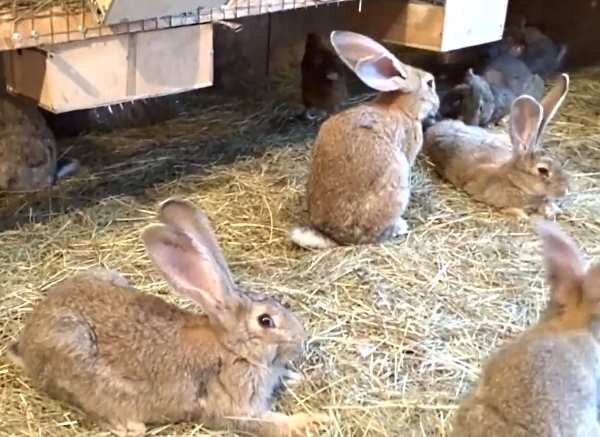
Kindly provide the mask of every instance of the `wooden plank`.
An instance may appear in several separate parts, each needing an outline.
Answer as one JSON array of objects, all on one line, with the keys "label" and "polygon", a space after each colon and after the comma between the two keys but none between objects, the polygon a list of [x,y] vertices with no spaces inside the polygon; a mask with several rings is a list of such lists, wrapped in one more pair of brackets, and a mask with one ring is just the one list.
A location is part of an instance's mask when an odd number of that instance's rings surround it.
[{"label": "wooden plank", "polygon": [[113,104],[140,98],[156,97],[213,85],[212,24],[206,24],[147,32],[108,36],[87,41],[80,41],[54,46],[47,56],[39,49],[25,49],[20,52],[13,51],[6,53],[7,83],[11,92],[35,99],[42,108],[58,113]]},{"label": "wooden plank", "polygon": [[136,95],[155,96],[184,91],[213,84],[213,61],[212,50],[213,46],[212,25],[203,25],[182,28],[175,30],[166,30],[141,33],[136,36],[136,51],[135,86],[134,92]]},{"label": "wooden plank", "polygon": [[366,34],[376,39],[390,43],[438,51],[440,50],[442,41],[442,30],[444,18],[444,7],[423,3],[418,3],[400,0],[373,0],[364,3],[362,12],[352,19],[352,30]]},{"label": "wooden plank", "polygon": [[447,0],[445,8],[445,18],[442,32],[443,38],[441,50],[448,51],[492,42],[501,39],[504,31],[504,25],[506,20],[508,5],[508,0]]},{"label": "wooden plank", "polygon": [[414,0],[409,1],[393,0],[373,0],[365,3],[363,13],[356,18],[354,29],[386,42],[417,48],[441,52],[487,43],[502,38],[508,0],[446,0],[445,6],[431,4]]},{"label": "wooden plank", "polygon": [[396,19],[383,37],[383,41],[399,43],[412,47],[438,51],[442,48],[442,30],[444,25],[445,13],[444,7],[422,3],[405,2],[398,9],[397,5]]},{"label": "wooden plank", "polygon": [[20,90],[27,90],[25,96],[37,101],[45,100],[47,97],[43,94],[48,91],[43,89],[43,84],[46,67],[46,53],[42,51],[33,49],[10,52],[3,53],[3,60],[6,84],[7,91],[18,94]]}]

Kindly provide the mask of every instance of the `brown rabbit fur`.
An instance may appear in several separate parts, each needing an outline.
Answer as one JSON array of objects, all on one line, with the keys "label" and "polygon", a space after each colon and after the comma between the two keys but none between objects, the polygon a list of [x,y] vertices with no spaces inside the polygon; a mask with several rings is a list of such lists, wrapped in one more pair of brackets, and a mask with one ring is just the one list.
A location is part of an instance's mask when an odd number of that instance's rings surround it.
[{"label": "brown rabbit fur", "polygon": [[460,406],[453,420],[453,437],[600,437],[600,427],[597,416],[600,384],[600,264],[586,270],[582,257],[574,243],[555,225],[549,222],[541,222],[538,227],[543,243],[543,254],[551,290],[551,297],[545,313],[539,322],[493,354],[484,366],[478,384]]},{"label": "brown rabbit fur", "polygon": [[291,239],[301,247],[320,249],[339,245],[380,242],[406,232],[408,227],[402,216],[409,202],[411,168],[422,146],[422,119],[438,110],[439,103],[433,76],[425,71],[403,64],[385,48],[369,38],[352,32],[334,31],[331,35],[332,44],[341,58],[367,86],[382,92],[374,101],[347,109],[331,117],[322,124],[313,146],[312,161],[307,190],[310,227],[296,227],[291,232]]},{"label": "brown rabbit fur", "polygon": [[56,141],[44,118],[35,106],[8,94],[0,96],[0,191],[31,191],[45,189],[53,185],[58,178],[66,177],[78,170],[80,164],[75,160],[57,160]]},{"label": "brown rabbit fur", "polygon": [[160,424],[184,421],[198,421],[209,427],[244,431],[267,436],[284,436],[300,434],[312,421],[325,418],[299,414],[288,416],[270,411],[274,392],[288,375],[287,364],[300,356],[306,335],[300,321],[274,299],[261,294],[245,292],[236,286],[206,216],[187,202],[172,199],[162,204],[159,216],[162,224],[149,226],[143,233],[143,240],[152,261],[178,293],[200,305],[207,315],[200,315],[177,307],[157,297],[141,293],[128,285],[118,274],[87,273],[66,280],[49,290],[46,299],[36,307],[21,333],[18,343],[11,348],[13,361],[21,365],[37,387],[54,397],[78,406],[120,435],[144,435],[146,424]]},{"label": "brown rabbit fur", "polygon": [[512,147],[504,137],[479,127],[466,125],[461,121],[445,120],[430,127],[425,134],[425,151],[439,175],[477,200],[525,218],[528,210],[535,210],[550,219],[560,211],[553,201],[565,195],[568,189],[568,178],[560,163],[540,147],[541,138],[547,125],[557,111],[568,91],[569,77],[564,73],[557,83],[542,100],[541,105],[530,96],[521,96],[513,102],[509,123],[509,130]]}]

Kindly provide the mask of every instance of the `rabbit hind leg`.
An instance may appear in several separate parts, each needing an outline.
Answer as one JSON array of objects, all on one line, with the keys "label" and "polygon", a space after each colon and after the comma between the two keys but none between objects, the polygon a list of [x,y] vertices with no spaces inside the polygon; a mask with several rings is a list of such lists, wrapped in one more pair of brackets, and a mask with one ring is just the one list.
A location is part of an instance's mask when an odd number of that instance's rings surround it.
[{"label": "rabbit hind leg", "polygon": [[381,242],[392,239],[397,238],[408,233],[408,225],[406,221],[401,217],[397,217],[391,225],[382,232],[378,239]]},{"label": "rabbit hind leg", "polygon": [[141,437],[145,435],[146,431],[146,427],[143,423],[131,420],[126,420],[128,421],[111,424],[108,425],[109,430],[116,436],[121,437]]}]

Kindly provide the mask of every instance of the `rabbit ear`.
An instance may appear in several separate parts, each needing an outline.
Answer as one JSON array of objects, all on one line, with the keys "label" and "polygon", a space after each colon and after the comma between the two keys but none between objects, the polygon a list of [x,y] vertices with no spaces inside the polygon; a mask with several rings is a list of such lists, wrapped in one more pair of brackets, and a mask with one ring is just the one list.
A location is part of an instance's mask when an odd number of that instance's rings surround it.
[{"label": "rabbit ear", "polygon": [[199,245],[205,247],[208,251],[210,256],[224,279],[228,282],[228,286],[233,287],[234,281],[225,258],[221,250],[208,218],[202,211],[189,202],[184,200],[172,198],[163,202],[160,206],[158,215],[161,222],[176,228],[185,233]]},{"label": "rabbit ear", "polygon": [[179,229],[162,224],[148,226],[141,235],[148,254],[156,267],[175,290],[185,297],[191,299],[202,307],[211,320],[219,325],[224,326],[240,304],[240,297],[230,285],[228,280],[223,276],[219,267],[214,261],[210,248],[194,240],[188,235]]},{"label": "rabbit ear", "polygon": [[575,242],[562,231],[558,226],[551,222],[542,220],[537,222],[537,230],[543,242],[543,255],[545,262],[547,275],[550,283],[552,294],[552,299],[557,303],[561,305],[565,305],[575,297],[577,297],[576,293],[580,290],[581,283],[585,269],[583,258]]},{"label": "rabbit ear", "polygon": [[346,31],[333,31],[330,37],[331,43],[338,55],[347,66],[369,87],[383,92],[409,89],[407,68],[390,52],[380,44],[368,37],[357,33]]},{"label": "rabbit ear", "polygon": [[465,73],[465,81],[469,81],[476,77],[475,73],[474,72],[473,68],[469,68]]},{"label": "rabbit ear", "polygon": [[513,102],[510,113],[509,128],[509,132],[514,153],[517,154],[522,154],[530,150],[536,143],[543,114],[542,106],[532,97],[527,95],[522,95]]},{"label": "rabbit ear", "polygon": [[544,112],[543,111],[544,117],[539,130],[538,139],[540,139],[548,124],[555,115],[562,104],[568,92],[569,88],[570,80],[568,75],[563,73],[559,78],[557,82],[546,95],[542,98],[541,102]]}]

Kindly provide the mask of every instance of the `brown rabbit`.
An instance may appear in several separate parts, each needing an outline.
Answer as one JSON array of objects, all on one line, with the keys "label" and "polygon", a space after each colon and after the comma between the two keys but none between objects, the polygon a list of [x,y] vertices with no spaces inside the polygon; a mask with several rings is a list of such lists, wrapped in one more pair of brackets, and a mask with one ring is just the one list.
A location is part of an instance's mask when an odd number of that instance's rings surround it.
[{"label": "brown rabbit", "polygon": [[479,127],[466,125],[461,121],[445,120],[434,125],[427,130],[425,137],[425,151],[439,175],[478,200],[522,217],[526,216],[526,210],[534,209],[549,218],[560,211],[553,201],[565,195],[568,188],[568,179],[559,162],[541,149],[539,144],[545,128],[563,102],[569,87],[569,77],[565,73],[542,100],[541,104],[527,94],[520,97],[512,104],[509,125],[512,152],[509,142],[502,136]]},{"label": "brown rabbit", "polygon": [[16,97],[7,94],[0,96],[0,191],[30,191],[44,189],[51,186],[59,179],[67,176],[77,171],[80,165],[77,160],[57,160],[56,141],[45,120],[37,108],[24,102]]},{"label": "brown rabbit", "polygon": [[452,437],[600,437],[598,414],[600,380],[600,264],[588,270],[575,244],[555,225],[549,222],[541,222],[537,228],[543,242],[543,254],[551,290],[550,300],[542,320],[494,353],[483,367],[478,384],[460,406],[454,418]]},{"label": "brown rabbit", "polygon": [[340,105],[347,96],[347,90],[344,65],[337,55],[330,50],[319,35],[314,33],[309,33],[306,38],[305,51],[301,64],[302,80],[302,96],[307,118],[316,118],[319,112],[329,114],[337,111]]},{"label": "brown rabbit", "polygon": [[47,292],[48,297],[35,308],[18,341],[11,349],[13,361],[23,367],[36,386],[54,397],[78,406],[121,435],[144,435],[146,424],[160,424],[184,421],[198,421],[209,427],[243,431],[268,436],[285,436],[298,434],[313,421],[325,418],[303,414],[288,416],[270,411],[274,392],[288,375],[287,364],[301,355],[305,336],[303,326],[295,316],[272,298],[256,293],[245,292],[236,286],[206,216],[186,201],[168,200],[160,208],[160,224],[147,227],[142,237],[151,260],[179,294],[195,302],[206,312],[205,316],[181,309],[158,298],[135,290],[118,274],[83,274],[64,281]]},{"label": "brown rabbit", "polygon": [[291,232],[291,239],[302,247],[319,249],[332,247],[342,244],[354,244],[380,242],[406,232],[407,225],[402,216],[409,202],[411,167],[422,146],[422,119],[438,111],[439,101],[435,88],[434,77],[429,73],[402,63],[384,47],[366,36],[346,31],[334,31],[331,35],[332,45],[340,57],[366,85],[383,93],[373,101],[347,109],[331,117],[322,124],[312,149],[312,162],[307,191],[311,227],[295,227]]}]

